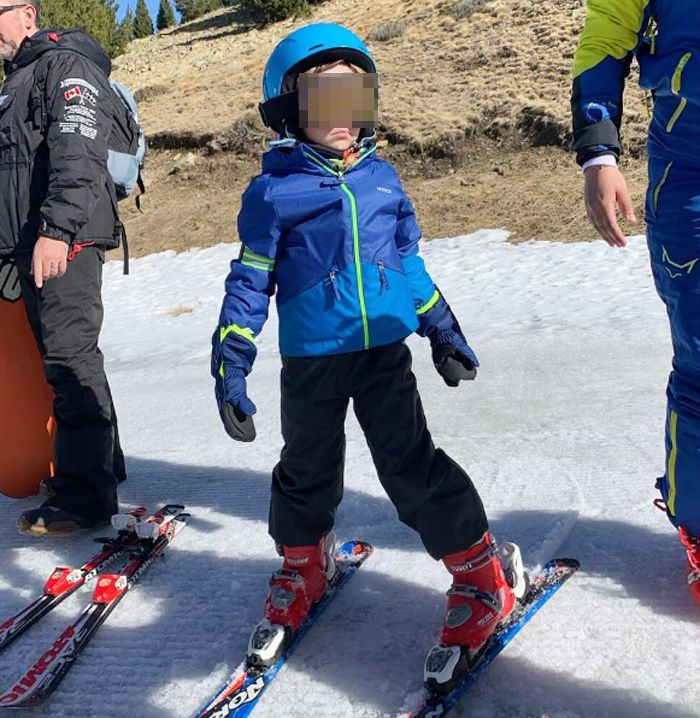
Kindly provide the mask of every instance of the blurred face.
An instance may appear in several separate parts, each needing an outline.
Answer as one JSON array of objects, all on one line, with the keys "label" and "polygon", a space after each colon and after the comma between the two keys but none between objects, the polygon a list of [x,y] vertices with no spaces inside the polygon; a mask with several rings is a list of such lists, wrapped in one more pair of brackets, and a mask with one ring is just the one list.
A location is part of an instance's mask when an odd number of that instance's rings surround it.
[{"label": "blurred face", "polygon": [[345,65],[338,65],[316,73],[305,73],[299,76],[299,100],[300,124],[309,140],[313,143],[340,151],[346,150],[358,140],[362,127],[370,127],[375,123],[376,109],[376,76],[357,72]]},{"label": "blurred face", "polygon": [[35,9],[32,5],[9,0],[0,0],[0,60],[11,60],[15,57],[20,46],[26,37],[33,35],[37,30]]}]

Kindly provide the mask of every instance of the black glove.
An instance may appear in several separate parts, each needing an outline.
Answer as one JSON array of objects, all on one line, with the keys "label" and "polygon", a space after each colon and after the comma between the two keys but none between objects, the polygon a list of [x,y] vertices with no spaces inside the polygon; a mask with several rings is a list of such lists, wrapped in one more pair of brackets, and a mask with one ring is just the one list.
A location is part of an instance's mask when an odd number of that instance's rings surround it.
[{"label": "black glove", "polygon": [[477,369],[475,364],[471,358],[452,345],[446,344],[444,345],[434,346],[432,350],[432,357],[436,369],[448,386],[456,388],[461,380],[474,380],[477,374]]},{"label": "black glove", "polygon": [[[257,438],[252,416],[256,411],[256,407],[247,395],[246,372],[239,366],[232,365],[226,361],[226,351],[234,352],[233,359],[238,358],[230,341],[226,347],[222,347],[219,337],[220,333],[217,328],[212,338],[212,352],[211,371],[215,381],[215,394],[221,418],[226,432],[235,441],[250,442]],[[250,362],[247,369],[250,370]]]},{"label": "black glove", "polygon": [[225,429],[227,433],[232,439],[243,442],[252,442],[256,437],[256,430],[254,424],[253,417],[245,414],[237,408],[226,402],[220,404],[220,415]]}]

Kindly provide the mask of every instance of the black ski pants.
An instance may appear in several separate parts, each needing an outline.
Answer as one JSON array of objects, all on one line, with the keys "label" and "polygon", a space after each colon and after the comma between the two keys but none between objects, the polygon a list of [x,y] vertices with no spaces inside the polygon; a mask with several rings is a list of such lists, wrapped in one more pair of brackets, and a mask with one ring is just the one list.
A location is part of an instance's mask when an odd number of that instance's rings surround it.
[{"label": "black ski pants", "polygon": [[380,481],[397,510],[400,520],[418,532],[429,554],[435,559],[465,549],[480,539],[487,529],[487,521],[481,500],[468,475],[440,449],[436,449],[429,432],[411,366],[411,353],[403,341],[365,351],[324,357],[284,357],[281,375],[283,447],[280,460],[273,473],[269,528],[270,534],[277,543],[288,546],[314,545],[333,527],[336,510],[342,498],[345,445],[344,423],[350,398],[369,446]]},{"label": "black ski pants", "polygon": [[31,254],[21,254],[16,257],[22,292],[29,320],[43,359],[46,377],[54,392],[54,415],[56,423],[55,461],[56,476],[52,486],[55,492],[54,504],[83,516],[107,516],[117,510],[117,482],[125,478],[124,457],[120,446],[115,412],[98,341],[103,319],[101,292],[104,250],[88,245],[69,262],[65,275],[46,281],[41,289],[37,289],[30,274]]}]

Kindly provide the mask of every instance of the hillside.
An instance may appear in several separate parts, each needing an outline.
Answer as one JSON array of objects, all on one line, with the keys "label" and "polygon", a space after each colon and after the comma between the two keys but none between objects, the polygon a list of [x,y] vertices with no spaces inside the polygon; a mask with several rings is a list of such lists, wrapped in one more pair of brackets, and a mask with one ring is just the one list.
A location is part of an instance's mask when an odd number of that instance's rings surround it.
[{"label": "hillside", "polygon": [[[380,131],[387,144],[382,152],[400,168],[427,237],[445,236],[487,227],[506,227],[517,242],[534,238],[567,240],[592,239],[580,199],[581,181],[566,146],[569,139],[569,91],[572,56],[583,19],[582,0],[546,0],[538,5],[524,0],[471,0],[468,5],[477,10],[459,20],[447,11],[453,5],[439,0],[332,0],[317,7],[313,20],[342,22],[367,39],[381,71]],[[137,90],[143,122],[152,145],[146,177],[149,187],[141,216],[130,205],[124,212],[134,252],[208,245],[234,236],[234,221],[242,190],[256,170],[265,135],[256,119],[262,70],[273,45],[307,18],[260,27],[248,12],[234,6],[157,36],[133,42],[115,64],[115,76]],[[638,205],[642,202],[644,167],[641,157],[646,119],[641,91],[629,82],[625,131],[627,173]],[[404,34],[381,42],[370,38],[389,21],[401,21]]]}]

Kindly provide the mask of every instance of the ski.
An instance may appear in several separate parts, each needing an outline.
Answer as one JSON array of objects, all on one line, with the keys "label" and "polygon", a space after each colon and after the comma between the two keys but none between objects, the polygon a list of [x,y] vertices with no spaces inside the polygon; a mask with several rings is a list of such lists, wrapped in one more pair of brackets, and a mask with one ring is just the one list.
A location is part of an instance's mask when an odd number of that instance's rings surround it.
[{"label": "ski", "polygon": [[252,667],[244,660],[205,706],[196,713],[196,718],[243,718],[251,714],[266,689],[282,668],[298,645],[314,623],[342,588],[352,577],[374,550],[368,542],[350,541],[343,544],[337,549],[335,557],[337,570],[326,594],[310,611],[307,617],[277,661],[266,669],[259,667]]},{"label": "ski", "polygon": [[579,568],[579,561],[563,558],[550,561],[530,579],[530,586],[523,602],[518,606],[505,624],[494,635],[475,666],[464,678],[460,684],[444,695],[429,693],[423,703],[410,714],[408,718],[443,718],[461,701],[478,678],[509,643],[543,606]]},{"label": "ski", "polygon": [[97,539],[103,546],[99,552],[79,568],[57,567],[45,583],[43,594],[18,613],[0,624],[0,652],[65,599],[83,585],[88,582],[123,555],[128,546],[135,542],[134,531],[135,524],[146,512],[146,508],[140,507],[126,514],[113,517],[113,526],[119,530],[115,537],[107,539]]},{"label": "ski", "polygon": [[0,708],[23,708],[38,705],[50,696],[63,679],[87,644],[127,592],[139,579],[143,573],[160,555],[186,524],[190,514],[182,513],[173,514],[171,510],[175,505],[169,505],[164,513],[157,513],[142,523],[157,526],[158,535],[154,537],[155,529],[144,529],[149,538],[140,538],[136,544],[127,548],[128,562],[118,574],[102,574],[95,587],[92,600],[74,623],[67,627],[55,642],[11,688],[0,696]]}]

